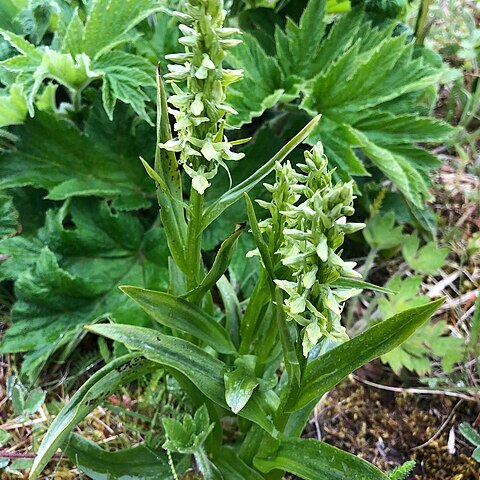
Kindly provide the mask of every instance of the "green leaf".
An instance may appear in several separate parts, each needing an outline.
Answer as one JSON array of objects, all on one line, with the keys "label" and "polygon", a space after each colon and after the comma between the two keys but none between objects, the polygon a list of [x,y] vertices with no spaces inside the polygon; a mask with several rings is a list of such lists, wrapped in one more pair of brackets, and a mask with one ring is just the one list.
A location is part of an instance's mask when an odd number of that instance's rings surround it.
[{"label": "green leaf", "polygon": [[407,478],[414,468],[416,464],[414,461],[408,461],[401,465],[388,474],[388,479],[391,480],[402,480],[406,478]]},{"label": "green leaf", "polygon": [[284,93],[282,82],[282,75],[276,59],[267,55],[255,37],[245,33],[242,37],[242,43],[229,52],[228,59],[232,66],[244,70],[244,76],[242,80],[233,84],[228,87],[227,100],[238,111],[238,115],[229,115],[227,119],[228,126],[239,127],[250,122],[255,118],[261,116],[267,109],[271,108],[277,103]]},{"label": "green leaf", "polygon": [[388,364],[398,375],[403,367],[410,371],[417,373],[419,376],[423,376],[431,372],[432,368],[431,364],[433,359],[440,359],[443,370],[447,373],[451,372],[455,364],[464,360],[466,352],[465,342],[462,338],[458,338],[451,335],[445,321],[437,321],[435,324],[427,323],[423,325],[405,342],[400,346],[384,355],[381,356],[381,361]]},{"label": "green leaf", "polygon": [[301,370],[296,347],[296,343],[292,335],[287,321],[286,314],[284,309],[283,294],[280,288],[276,287],[275,290],[276,316],[278,330],[283,353],[283,359],[285,364],[285,368],[288,376],[288,382],[282,392],[281,401],[281,412],[293,405],[299,394],[301,387]]},{"label": "green leaf", "polygon": [[300,392],[295,409],[299,409],[316,399],[320,399],[327,392],[349,374],[361,366],[378,357],[385,354],[398,346],[414,333],[417,328],[427,321],[444,302],[444,298],[431,303],[404,311],[367,330],[353,339],[338,346],[317,358],[308,364],[302,380]]},{"label": "green leaf", "polygon": [[[158,69],[156,74],[157,86],[157,108],[156,141],[154,171],[162,180],[157,187],[157,198],[160,209],[160,214],[166,233],[169,249],[175,262],[183,272],[187,271],[185,256],[185,251],[187,239],[187,228],[183,203],[183,192],[181,172],[175,154],[160,147],[159,143],[165,143],[172,138],[165,87]],[[164,186],[169,190],[165,191]]]},{"label": "green leaf", "polygon": [[214,459],[215,464],[220,470],[224,477],[230,480],[262,480],[263,478],[258,472],[254,470],[245,463],[239,457],[231,448],[223,447]]},{"label": "green leaf", "polygon": [[112,51],[103,55],[93,63],[93,69],[104,76],[104,82],[102,88],[102,96],[104,107],[110,120],[113,120],[113,112],[117,98],[123,102],[130,104],[136,113],[148,123],[154,125],[146,112],[145,102],[149,101],[149,97],[143,92],[142,87],[155,87],[154,72],[155,74],[154,66],[147,60],[135,55],[119,51]]},{"label": "green leaf", "polygon": [[[149,205],[148,195],[153,195],[153,190],[138,159],[139,153],[146,157],[151,156],[150,146],[154,141],[153,132],[139,130],[135,136],[131,131],[132,120],[128,114],[119,115],[115,125],[97,110],[88,121],[84,134],[69,123],[46,113],[38,112],[35,118],[28,121],[22,126],[11,130],[20,138],[14,149],[0,156],[0,188],[9,188],[28,185],[49,189],[49,199],[61,200],[74,196],[92,195],[115,198],[121,195],[132,197],[136,200],[136,209]],[[138,140],[143,136],[142,143]]]},{"label": "green leaf", "polygon": [[212,317],[206,314],[202,309],[191,303],[185,300],[166,293],[128,286],[122,286],[121,290],[130,297],[150,316],[157,322],[174,330],[178,330],[192,335],[209,345],[218,352],[230,354],[235,353],[235,349],[226,330]]},{"label": "green leaf", "polygon": [[0,447],[3,447],[11,437],[10,433],[7,432],[7,431],[0,429]]},{"label": "green leaf", "polygon": [[231,410],[236,414],[245,406],[251,397],[255,388],[260,384],[255,374],[255,367],[256,357],[249,355],[245,355],[236,359],[234,369],[225,373],[224,377],[226,394],[225,395],[226,401]]},{"label": "green leaf", "polygon": [[[302,14],[298,26],[295,22],[288,18],[284,33],[279,30],[276,31],[277,54],[284,73],[288,76],[290,75],[297,76],[305,75],[305,78],[310,78],[316,73],[317,61],[321,51],[320,50],[326,27],[326,22],[324,22],[326,2],[325,0],[310,0]],[[305,48],[308,44],[311,48]]]},{"label": "green leaf", "polygon": [[13,84],[11,87],[8,95],[0,95],[0,128],[7,126],[22,124],[26,119],[28,110],[26,101],[23,95],[22,88],[20,85]]},{"label": "green leaf", "polygon": [[79,15],[78,9],[75,10],[67,27],[65,33],[62,43],[62,51],[70,53],[73,56],[80,54],[83,50],[84,25]]},{"label": "green leaf", "polygon": [[274,278],[274,271],[273,262],[267,245],[260,230],[254,208],[253,204],[250,199],[247,193],[244,194],[247,209],[247,213],[252,232],[252,235],[266,270],[272,279]]},{"label": "green leaf", "polygon": [[37,410],[41,407],[45,400],[46,392],[39,388],[37,388],[28,394],[25,401],[24,409],[27,414],[32,415],[37,412]]},{"label": "green leaf", "polygon": [[17,211],[14,206],[11,198],[7,196],[0,196],[0,240],[4,238],[9,237],[14,235],[18,232],[20,227],[18,219],[19,215]]},{"label": "green leaf", "polygon": [[227,270],[237,246],[238,240],[244,229],[244,225],[239,225],[235,231],[222,243],[211,268],[198,287],[184,295],[194,303],[198,303],[204,296],[217,282],[224,274]]},{"label": "green leaf", "polygon": [[193,418],[190,414],[185,414],[181,422],[173,418],[163,418],[162,421],[167,439],[162,447],[168,451],[186,454],[193,454],[199,451],[213,428],[214,424],[210,423],[207,407],[203,404],[195,413]]},{"label": "green leaf", "polygon": [[[102,325],[86,326],[89,331],[123,343],[128,347],[140,351],[149,359],[171,369],[173,374],[178,372],[185,376],[209,399],[224,408],[228,408],[225,399],[225,389],[223,376],[226,366],[223,362],[215,358],[200,348],[187,341],[162,334],[150,329],[125,325]],[[267,397],[259,392],[255,392],[248,404],[241,410],[240,415],[259,425],[269,433],[276,434],[271,419],[274,400],[271,394]]]},{"label": "green leaf", "polygon": [[2,338],[2,352],[27,352],[22,371],[34,378],[43,364],[53,352],[77,336],[82,326],[108,315],[120,322],[147,324],[149,319],[142,311],[117,289],[118,284],[135,283],[147,287],[168,288],[167,252],[164,233],[159,227],[146,232],[139,219],[129,213],[116,212],[104,202],[93,199],[79,199],[58,210],[52,210],[47,213],[46,223],[33,240],[20,237],[8,238],[2,241],[2,250],[9,258],[0,265],[0,276],[15,275],[17,302],[13,305],[12,316],[13,325]]},{"label": "green leaf", "polygon": [[86,381],[78,390],[55,418],[42,441],[30,473],[30,479],[34,480],[38,477],[58,448],[64,448],[70,434],[77,424],[81,421],[105,399],[117,390],[121,385],[127,385],[135,379],[156,368],[154,364],[142,358],[137,354],[129,354],[116,359],[102,368]]},{"label": "green leaf", "polygon": [[386,480],[387,476],[374,466],[361,458],[314,439],[296,439],[291,438],[281,442],[277,450],[272,454],[265,457],[256,456],[253,463],[258,469],[265,473],[276,469],[286,471],[307,480]]},{"label": "green leaf", "polygon": [[420,242],[417,234],[411,234],[404,242],[402,248],[402,253],[409,267],[417,273],[425,275],[434,275],[438,273],[441,267],[445,265],[449,250],[448,248],[439,248],[434,240],[429,242],[420,248]]},{"label": "green leaf", "polygon": [[129,31],[148,16],[160,10],[162,6],[155,0],[93,0],[90,4],[84,30],[82,49],[90,58],[95,59],[119,45],[128,42],[130,38]]},{"label": "green leaf", "polygon": [[363,232],[365,239],[372,249],[385,250],[400,246],[403,241],[402,227],[400,226],[395,227],[395,213],[392,211],[384,215],[376,214],[367,222],[366,227]]},{"label": "green leaf", "polygon": [[397,292],[395,295],[387,299],[382,297],[379,301],[379,312],[383,319],[388,318],[410,308],[423,305],[429,302],[429,298],[424,295],[420,295],[420,289],[422,282],[422,276],[414,276],[401,279],[401,275],[397,274],[390,279],[386,285],[386,287]]},{"label": "green leaf", "polygon": [[[455,129],[444,122],[427,117],[435,99],[437,87],[443,75],[443,65],[429,62],[429,50],[415,50],[413,43],[405,35],[396,35],[394,30],[396,23],[387,21],[375,28],[359,7],[331,23],[323,0],[310,0],[298,23],[288,18],[284,29],[280,28],[282,21],[272,20],[276,27],[275,37],[276,57],[268,56],[261,48],[258,41],[248,38],[242,47],[242,54],[233,54],[235,67],[256,72],[255,81],[242,86],[242,81],[232,87],[241,93],[231,95],[230,102],[239,113],[239,119],[243,122],[265,111],[264,99],[269,99],[279,90],[286,92],[278,101],[292,102],[295,109],[298,105],[311,116],[320,114],[324,117],[307,141],[311,144],[322,141],[326,153],[337,168],[337,174],[344,179],[358,175],[365,175],[378,169],[400,189],[407,200],[422,209],[429,196],[427,172],[439,161],[423,148],[417,147],[413,143],[449,142]],[[359,154],[359,147],[373,164],[367,171]]]},{"label": "green leaf", "polygon": [[241,306],[237,294],[232,285],[226,277],[222,276],[217,282],[217,286],[222,299],[223,304],[225,311],[226,322],[225,323],[225,327],[235,347],[238,348],[240,341],[240,324],[242,313]]},{"label": "green leaf", "polygon": [[72,434],[65,449],[66,454],[79,470],[93,480],[134,480],[171,480],[171,469],[168,463],[168,459],[164,453],[155,451],[143,445],[111,452],[101,448],[92,441],[77,434]]},{"label": "green leaf", "polygon": [[240,198],[266,177],[273,169],[276,162],[281,162],[297,146],[310,134],[320,120],[320,115],[312,120],[274,156],[260,167],[256,172],[236,186],[230,189],[214,202],[205,210],[202,223],[203,229],[207,227],[217,218],[230,206],[237,202]]},{"label": "green leaf", "polygon": [[475,431],[470,425],[466,423],[462,423],[459,427],[460,433],[473,445],[477,447],[480,447],[480,434]]},{"label": "green leaf", "polygon": [[35,82],[28,96],[29,104],[33,104],[36,95],[39,91],[45,79],[49,79],[54,80],[68,88],[74,91],[81,89],[100,75],[96,72],[91,70],[89,57],[84,54],[79,54],[74,57],[70,54],[60,53],[47,47],[43,52],[42,61],[35,71],[34,76]]},{"label": "green leaf", "polygon": [[355,279],[341,277],[332,282],[332,286],[349,289],[351,288],[368,290],[388,294],[393,294],[397,293],[397,292],[388,288],[378,286],[370,283]]}]

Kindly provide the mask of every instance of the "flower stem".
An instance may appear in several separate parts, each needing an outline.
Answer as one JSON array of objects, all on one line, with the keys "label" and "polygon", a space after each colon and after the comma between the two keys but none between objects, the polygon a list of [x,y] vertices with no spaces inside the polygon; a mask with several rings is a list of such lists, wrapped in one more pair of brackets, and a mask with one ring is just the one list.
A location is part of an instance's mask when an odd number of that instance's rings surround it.
[{"label": "flower stem", "polygon": [[191,208],[191,216],[188,223],[187,232],[187,248],[186,252],[188,273],[187,276],[187,289],[190,290],[198,286],[200,282],[201,262],[202,221],[204,196],[200,194],[192,187],[191,190],[190,200]]}]

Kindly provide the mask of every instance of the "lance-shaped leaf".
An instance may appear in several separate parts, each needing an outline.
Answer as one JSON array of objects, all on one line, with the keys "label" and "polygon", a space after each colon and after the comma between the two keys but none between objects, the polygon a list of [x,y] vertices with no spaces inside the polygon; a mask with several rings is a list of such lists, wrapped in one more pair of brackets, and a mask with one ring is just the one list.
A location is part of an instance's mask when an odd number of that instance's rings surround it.
[{"label": "lance-shaped leaf", "polygon": [[30,479],[35,480],[58,448],[62,447],[75,426],[82,420],[106,398],[116,391],[120,386],[128,384],[135,379],[158,368],[156,364],[143,358],[137,353],[123,356],[116,359],[101,369],[83,384],[55,418],[41,444],[30,473]]},{"label": "lance-shaped leaf", "polygon": [[214,458],[215,465],[219,468],[224,477],[229,480],[262,480],[263,478],[259,473],[250,467],[241,459],[238,456],[231,448],[225,447],[220,450],[220,452]]},{"label": "lance-shaped leaf", "polygon": [[246,226],[240,224],[237,229],[222,243],[211,268],[198,287],[184,295],[193,303],[198,303],[209,290],[213,287],[226,271],[230,264],[232,257],[237,245],[239,237]]},{"label": "lance-shaped leaf", "polygon": [[387,480],[388,477],[377,468],[363,459],[324,443],[313,439],[289,439],[282,441],[277,451],[267,457],[255,457],[254,464],[260,471],[267,473],[275,469],[286,471],[306,480]]},{"label": "lance-shaped leaf", "polygon": [[414,308],[406,310],[370,328],[358,336],[325,353],[308,364],[303,377],[299,396],[293,410],[299,409],[314,400],[319,399],[345,377],[363,365],[397,347],[411,335],[415,332],[415,330],[428,320],[440,306],[444,303],[444,299],[440,299],[433,302]]},{"label": "lance-shaped leaf", "polygon": [[[161,334],[155,330],[125,325],[113,325],[99,324],[86,327],[87,330],[125,344],[129,348],[141,351],[147,358],[169,368],[173,374],[177,372],[185,376],[208,398],[223,408],[229,409],[225,399],[225,390],[223,373],[227,368],[226,364],[206,352],[199,347],[185,340]],[[256,392],[248,403],[242,410],[240,415],[257,424],[272,435],[277,435],[276,431],[271,420],[273,410],[278,404],[278,400],[273,392]]]},{"label": "lance-shaped leaf", "polygon": [[205,211],[203,216],[202,227],[204,229],[209,226],[212,222],[220,216],[224,210],[238,201],[245,194],[261,181],[273,170],[275,163],[283,161],[289,153],[309,136],[318,123],[321,116],[319,115],[313,119],[292,139],[275,155],[258,169],[255,173],[235,187],[230,189],[208,207]]},{"label": "lance-shaped leaf", "polygon": [[157,322],[174,330],[178,330],[192,335],[221,353],[233,354],[236,351],[225,328],[221,325],[212,317],[208,315],[201,309],[195,305],[185,300],[166,293],[129,286],[124,286],[120,289],[130,297],[150,316]]},{"label": "lance-shaped leaf", "polygon": [[[283,295],[281,289],[277,287],[275,289],[276,312],[277,326],[282,346],[283,355],[288,378],[287,384],[282,392],[281,398],[282,402],[280,411],[283,417],[283,410],[294,402],[298,395],[300,388],[300,383],[301,371],[299,363],[294,339],[292,337],[286,318],[286,314],[283,305]],[[283,419],[276,419],[282,422]]]},{"label": "lance-shaped leaf", "polygon": [[234,345],[238,348],[240,341],[240,324],[242,313],[241,306],[236,292],[228,279],[224,275],[218,280],[217,285],[218,289],[221,296],[225,311],[225,315],[226,319],[225,326]]},{"label": "lance-shaped leaf", "polygon": [[353,288],[357,289],[368,290],[388,294],[392,294],[399,293],[390,289],[372,284],[368,282],[363,281],[356,279],[340,277],[332,283],[332,286],[349,289]]},{"label": "lance-shaped leaf", "polygon": [[162,222],[167,235],[167,241],[173,257],[180,269],[185,272],[187,268],[185,262],[185,249],[187,233],[187,228],[184,209],[182,205],[183,201],[183,194],[181,174],[175,154],[159,147],[159,143],[165,143],[172,138],[171,129],[168,116],[168,108],[165,88],[159,71],[157,71],[157,122],[156,126],[157,142],[155,153],[155,163],[154,168],[160,179],[157,195]]},{"label": "lance-shaped leaf", "polygon": [[[100,448],[96,443],[77,434],[72,434],[64,451],[70,459],[79,469],[93,480],[125,480],[129,479],[154,480],[170,480],[172,473],[165,452],[157,452],[143,445],[111,452]],[[178,462],[174,464],[178,467]]]},{"label": "lance-shaped leaf", "polygon": [[274,271],[272,259],[266,243],[264,240],[258,224],[258,222],[253,205],[247,193],[245,193],[244,196],[247,208],[247,212],[249,223],[251,227],[252,235],[261,257],[264,265],[268,273],[273,280],[274,277]]}]

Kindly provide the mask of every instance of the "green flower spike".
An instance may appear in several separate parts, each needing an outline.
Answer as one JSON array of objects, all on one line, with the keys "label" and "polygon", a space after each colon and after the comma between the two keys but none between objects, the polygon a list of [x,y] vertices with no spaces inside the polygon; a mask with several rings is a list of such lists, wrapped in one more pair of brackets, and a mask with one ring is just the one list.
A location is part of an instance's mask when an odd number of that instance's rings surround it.
[{"label": "green flower spike", "polygon": [[296,322],[303,327],[303,350],[305,357],[315,345],[325,337],[337,342],[349,339],[341,322],[341,314],[344,302],[360,291],[356,289],[345,289],[332,286],[333,282],[340,277],[361,277],[355,270],[356,263],[342,261],[340,248],[343,244],[345,234],[361,230],[365,224],[347,222],[347,216],[353,215],[353,182],[332,184],[332,173],[327,170],[328,161],[321,145],[317,144],[311,151],[305,153],[305,163],[299,166],[299,173],[288,163],[276,165],[276,182],[274,186],[266,185],[267,190],[272,193],[272,202],[259,201],[260,206],[269,210],[271,217],[260,223],[260,229],[269,236],[269,247],[274,256],[275,262],[287,268],[276,268],[280,277],[274,281],[287,295],[284,306],[288,319]]},{"label": "green flower spike", "polygon": [[[166,81],[172,84],[174,94],[167,100],[172,107],[168,110],[175,118],[174,129],[177,137],[159,146],[165,149],[180,153],[179,162],[183,164],[185,171],[192,179],[192,186],[200,195],[210,186],[209,180],[216,175],[219,165],[227,168],[225,161],[242,159],[244,154],[232,152],[232,147],[223,132],[226,113],[237,114],[226,102],[226,86],[243,78],[243,71],[222,69],[222,65],[227,50],[242,42],[230,37],[241,32],[237,29],[223,27],[226,11],[222,8],[223,2],[216,0],[187,0],[184,13],[174,12],[174,16],[180,21],[179,28],[183,35],[178,41],[185,46],[185,52],[165,56],[172,64],[168,66],[169,73],[165,75]],[[186,82],[186,92],[178,85]]]}]

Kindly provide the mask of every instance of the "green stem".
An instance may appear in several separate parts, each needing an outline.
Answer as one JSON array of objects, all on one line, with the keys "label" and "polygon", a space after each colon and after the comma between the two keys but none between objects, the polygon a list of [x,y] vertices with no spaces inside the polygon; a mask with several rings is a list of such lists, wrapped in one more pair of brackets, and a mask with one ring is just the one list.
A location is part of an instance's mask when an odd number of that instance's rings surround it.
[{"label": "green stem", "polygon": [[420,4],[415,26],[415,43],[423,47],[426,36],[430,27],[428,20],[428,14],[431,0],[422,0]]},{"label": "green stem", "polygon": [[187,289],[191,290],[195,288],[200,284],[201,262],[202,221],[204,196],[200,194],[192,187],[190,196],[191,212],[191,217],[189,218],[187,230],[187,247],[186,254],[188,274],[187,275]]}]

